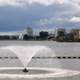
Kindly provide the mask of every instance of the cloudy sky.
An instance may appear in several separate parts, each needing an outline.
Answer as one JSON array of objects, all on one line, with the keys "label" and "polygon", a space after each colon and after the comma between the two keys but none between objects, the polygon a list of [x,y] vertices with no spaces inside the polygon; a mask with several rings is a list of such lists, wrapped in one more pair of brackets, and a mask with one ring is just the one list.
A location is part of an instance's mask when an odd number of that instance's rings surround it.
[{"label": "cloudy sky", "polygon": [[44,28],[49,29],[61,27],[70,28],[80,28],[80,0],[0,0],[0,31],[8,31],[21,30],[28,26],[30,26],[35,29],[43,29],[41,28],[46,29]]}]

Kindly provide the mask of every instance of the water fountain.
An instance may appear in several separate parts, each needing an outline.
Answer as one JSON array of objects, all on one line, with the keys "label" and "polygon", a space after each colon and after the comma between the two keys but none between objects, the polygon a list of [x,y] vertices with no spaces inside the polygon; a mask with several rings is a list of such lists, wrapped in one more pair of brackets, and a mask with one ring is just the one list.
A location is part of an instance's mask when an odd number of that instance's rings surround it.
[{"label": "water fountain", "polygon": [[52,54],[52,52],[54,57],[55,55],[55,54],[50,48],[43,46],[31,46],[33,47],[29,46],[9,46],[5,48],[9,49],[17,55],[24,66],[25,67],[23,71],[24,72],[28,72],[28,70],[26,68],[28,64],[31,60],[34,55],[38,53],[43,53],[45,56],[48,52],[48,54]]},{"label": "water fountain", "polygon": [[[13,79],[14,78],[19,79],[17,78],[22,79],[24,78],[24,80],[27,79],[32,79],[30,80],[34,79],[38,79],[43,80],[43,79],[50,80],[48,79],[52,80],[56,78],[59,78],[55,80],[58,80],[62,78],[67,77],[68,77],[80,74],[80,72],[79,71],[69,70],[54,68],[27,68],[27,66],[31,60],[34,55],[38,53],[43,54],[42,57],[44,55],[45,57],[48,53],[49,54],[53,57],[57,56],[56,55],[54,51],[53,51],[49,48],[45,46],[7,46],[9,47],[4,47],[1,49],[7,49],[15,53],[18,57],[24,66],[24,70],[22,67],[21,69],[16,68],[16,72],[17,70],[21,73],[15,73],[15,68],[9,68],[3,69],[5,68],[0,68],[0,78],[9,78],[11,80],[11,77]],[[20,72],[20,70],[22,70],[23,69],[23,72],[28,72],[26,75]],[[28,70],[35,70],[33,72],[29,74]],[[36,70],[38,72],[36,74],[35,75]],[[41,72],[39,73],[38,73],[39,70]],[[3,73],[5,74],[2,74]]]}]

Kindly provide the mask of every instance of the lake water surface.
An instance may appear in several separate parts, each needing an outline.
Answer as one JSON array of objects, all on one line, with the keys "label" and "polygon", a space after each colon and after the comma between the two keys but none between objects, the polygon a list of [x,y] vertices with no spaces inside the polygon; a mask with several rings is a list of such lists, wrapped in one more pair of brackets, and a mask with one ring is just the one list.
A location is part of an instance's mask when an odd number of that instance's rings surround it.
[{"label": "lake water surface", "polygon": [[[62,43],[51,41],[0,41],[0,47],[13,46],[18,46],[16,45],[20,46],[18,45],[23,46],[33,46],[33,47],[37,45],[47,46],[51,48],[55,53],[56,56],[65,57],[63,56],[68,57],[72,57],[70,56],[75,57],[79,57],[80,55],[80,43]],[[45,56],[44,56],[41,54],[37,54],[33,57],[38,57],[36,58],[32,58],[32,59],[28,65],[28,67],[41,67],[56,68],[60,68],[69,69],[76,70],[80,70],[80,59],[62,59],[52,58],[51,59],[52,55],[48,54]],[[9,59],[11,58],[7,59],[6,57],[15,57],[17,56],[12,52],[6,49],[4,50],[0,49],[0,57],[4,57],[6,58],[0,58],[0,67],[21,67],[23,66],[20,60],[18,59]]]}]

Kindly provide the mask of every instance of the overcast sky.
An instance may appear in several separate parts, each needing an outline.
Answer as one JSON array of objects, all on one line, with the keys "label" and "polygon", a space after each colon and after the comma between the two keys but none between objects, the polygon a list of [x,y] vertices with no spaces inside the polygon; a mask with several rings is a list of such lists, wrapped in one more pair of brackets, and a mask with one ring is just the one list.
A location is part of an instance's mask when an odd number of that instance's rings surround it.
[{"label": "overcast sky", "polygon": [[51,29],[60,27],[71,28],[80,28],[80,0],[0,0],[0,31],[10,31],[21,30],[28,26],[28,25],[35,29]]}]

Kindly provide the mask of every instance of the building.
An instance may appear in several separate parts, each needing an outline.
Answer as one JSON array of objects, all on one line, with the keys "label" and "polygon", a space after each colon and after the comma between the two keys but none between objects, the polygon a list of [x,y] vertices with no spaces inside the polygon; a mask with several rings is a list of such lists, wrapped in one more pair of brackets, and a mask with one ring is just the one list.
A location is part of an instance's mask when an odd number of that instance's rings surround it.
[{"label": "building", "polygon": [[66,30],[64,28],[60,28],[56,30],[58,31],[57,32],[56,41],[61,41],[61,42],[65,41],[65,36],[66,38],[65,34],[66,36]]},{"label": "building", "polygon": [[74,41],[79,41],[80,39],[80,29],[72,29],[71,32],[74,36]]}]

